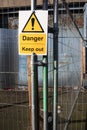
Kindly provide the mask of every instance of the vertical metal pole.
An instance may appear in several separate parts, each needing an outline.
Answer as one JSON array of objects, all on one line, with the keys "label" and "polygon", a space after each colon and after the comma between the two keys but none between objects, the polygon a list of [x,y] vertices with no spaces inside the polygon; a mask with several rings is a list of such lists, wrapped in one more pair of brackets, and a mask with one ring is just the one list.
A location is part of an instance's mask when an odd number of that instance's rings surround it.
[{"label": "vertical metal pole", "polygon": [[36,4],[37,0],[31,0],[31,8],[32,12],[34,10],[36,10]]},{"label": "vertical metal pole", "polygon": [[[48,130],[48,69],[47,60],[48,62],[47,56],[43,56],[43,61],[46,65],[43,66],[43,104],[44,118],[44,123],[43,128],[44,126],[43,130]],[[47,7],[48,3],[48,0],[43,0],[43,10],[47,10],[48,9],[48,5]]]},{"label": "vertical metal pole", "polygon": [[[47,65],[44,65],[43,68],[43,105],[44,119],[44,126],[43,124],[44,129],[42,130],[48,130],[48,87],[47,89],[48,85],[47,87],[48,82],[47,78],[48,80],[47,69],[48,71]],[[44,56],[43,61],[43,63],[47,64],[47,60]]]},{"label": "vertical metal pole", "polygon": [[36,118],[35,117],[36,126],[36,130],[39,130],[39,102],[38,98],[39,100],[38,91],[38,65],[36,64],[37,60],[37,55],[35,55],[34,58],[34,64],[35,62],[34,66],[34,70],[35,76],[34,75],[35,88],[35,116]]},{"label": "vertical metal pole", "polygon": [[37,121],[38,123],[37,112],[37,85],[36,87],[37,83],[37,79],[36,76],[37,78],[37,73],[36,69],[37,65],[35,64],[36,58],[37,57],[33,54],[32,53],[31,62],[31,76],[32,90],[31,88],[32,94],[32,130],[38,130],[38,125]]},{"label": "vertical metal pole", "polygon": [[53,67],[54,71],[53,70],[54,82],[54,92],[53,99],[54,97],[53,104],[53,130],[58,130],[57,127],[58,124],[57,119],[57,112],[58,98],[58,0],[54,0],[54,29],[53,40],[54,38],[53,47],[53,61],[54,59],[53,63]]},{"label": "vertical metal pole", "polygon": [[[35,111],[39,111],[35,108],[33,108],[37,106],[33,106],[35,105],[33,104],[36,102],[38,105],[37,101],[36,101],[34,103],[34,97],[35,95],[34,95],[35,91],[37,91],[38,91],[37,88],[38,84],[38,80],[37,83],[35,80],[36,84],[36,89],[37,90],[33,91],[33,94],[32,91],[32,86],[34,87],[35,84],[34,83],[32,84],[33,80],[32,82],[32,78],[34,80],[33,78],[38,77],[33,74],[31,77],[31,71],[34,71],[30,69],[34,69],[32,68],[30,62],[31,64],[31,56],[29,56],[27,57],[28,69],[28,86],[29,100],[29,109],[30,107],[29,112],[29,130],[39,130],[38,123],[37,124],[38,120],[36,118],[38,114],[36,114],[37,112]],[[38,0],[31,0],[31,9],[32,11],[36,9],[36,1]],[[37,100],[38,100],[38,95],[37,98],[35,97],[36,99]],[[39,110],[38,106],[37,107]]]},{"label": "vertical metal pole", "polygon": [[31,87],[32,95],[32,130],[36,130],[35,116],[35,84],[34,80],[35,76],[34,69],[34,54],[32,54],[31,59],[31,79],[32,89]]},{"label": "vertical metal pole", "polygon": [[[37,59],[37,56],[33,54],[32,55],[32,59],[31,60],[32,64],[31,68],[32,78],[31,77],[32,81],[32,126],[33,130],[39,130],[39,123],[38,116],[39,114],[38,111],[39,113],[38,108],[39,110],[38,105],[39,105],[38,102],[38,79],[37,75],[38,77],[37,70],[37,66],[35,65],[34,64]],[[36,10],[36,4],[37,0],[31,0],[31,8],[32,12],[34,10]]]}]

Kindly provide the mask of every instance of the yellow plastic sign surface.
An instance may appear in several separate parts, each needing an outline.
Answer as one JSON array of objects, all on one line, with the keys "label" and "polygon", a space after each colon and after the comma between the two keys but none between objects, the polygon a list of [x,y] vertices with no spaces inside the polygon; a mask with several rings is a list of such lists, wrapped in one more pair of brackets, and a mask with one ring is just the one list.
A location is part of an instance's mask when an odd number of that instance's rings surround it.
[{"label": "yellow plastic sign surface", "polygon": [[46,34],[25,34],[25,36],[22,32],[20,35],[20,43],[21,41],[20,48],[20,54],[23,54],[21,53],[26,54],[32,54],[33,51],[35,54],[45,54],[46,52],[46,43],[45,45],[46,41]]}]

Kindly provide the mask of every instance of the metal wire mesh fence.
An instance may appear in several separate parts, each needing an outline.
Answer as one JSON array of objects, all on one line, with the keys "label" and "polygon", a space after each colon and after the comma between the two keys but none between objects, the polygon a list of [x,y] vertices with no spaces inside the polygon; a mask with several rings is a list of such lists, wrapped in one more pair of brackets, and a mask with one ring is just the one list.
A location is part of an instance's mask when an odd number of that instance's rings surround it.
[{"label": "metal wire mesh fence", "polygon": [[[83,61],[84,55],[83,57],[84,42],[82,36],[83,38],[83,22],[84,14],[83,10],[84,6],[81,6],[81,3],[76,4],[76,1],[72,2],[68,2],[69,11],[64,6],[63,0],[61,0],[61,3],[59,7],[59,22],[58,20],[59,25],[58,46],[58,105],[58,112],[57,110],[58,121],[57,126],[58,124],[58,130],[74,130],[72,129],[79,130],[86,130],[87,128],[87,100],[86,102],[87,92],[82,87],[82,81],[83,75],[82,77],[83,69]],[[30,109],[29,103],[28,86],[28,82],[27,61],[27,57],[25,56],[19,56],[18,53],[18,31],[13,29],[18,29],[18,15],[16,15],[18,12],[15,13],[16,9],[15,7],[10,13],[10,8],[8,8],[7,11],[9,29],[0,29],[0,129],[3,130],[29,130],[31,126],[29,125],[30,117],[29,109]],[[48,34],[48,111],[51,115],[53,119],[53,43],[54,39],[53,34],[54,33],[50,31]],[[43,129],[43,70],[42,66],[38,66],[38,84],[39,98],[38,96],[39,102],[39,111],[40,129]],[[50,28],[53,28],[53,2],[49,0],[48,2],[49,4],[49,15],[48,24]],[[48,126],[50,130],[53,129],[52,122],[50,122]],[[38,56],[38,60],[42,61],[43,57],[42,56]],[[5,10],[2,10],[2,14],[6,14]],[[26,8],[22,8],[26,10],[29,8],[25,7]],[[19,10],[23,10],[20,7]]]}]

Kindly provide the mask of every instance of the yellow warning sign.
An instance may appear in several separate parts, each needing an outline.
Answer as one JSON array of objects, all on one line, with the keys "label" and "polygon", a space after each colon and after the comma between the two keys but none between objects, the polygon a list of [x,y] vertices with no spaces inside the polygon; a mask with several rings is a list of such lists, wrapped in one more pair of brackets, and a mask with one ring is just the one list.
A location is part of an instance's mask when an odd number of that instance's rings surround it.
[{"label": "yellow warning sign", "polygon": [[48,19],[48,12],[46,11],[32,11],[34,12],[30,11],[19,11],[19,34],[18,32],[19,36],[19,54],[22,55],[32,55],[32,53],[34,53],[38,55],[46,55],[47,53],[47,35]]},{"label": "yellow warning sign", "polygon": [[27,22],[25,26],[22,31],[24,33],[28,32],[29,34],[29,32],[32,33],[39,33],[37,32],[41,33],[45,32],[44,31],[38,19],[35,14],[35,12],[33,12]]}]

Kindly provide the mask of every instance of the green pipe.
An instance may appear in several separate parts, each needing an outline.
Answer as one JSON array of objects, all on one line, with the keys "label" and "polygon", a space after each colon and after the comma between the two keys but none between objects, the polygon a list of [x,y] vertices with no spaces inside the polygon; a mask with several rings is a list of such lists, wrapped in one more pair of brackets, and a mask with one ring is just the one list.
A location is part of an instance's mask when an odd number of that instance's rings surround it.
[{"label": "green pipe", "polygon": [[47,59],[44,55],[43,60],[44,65],[45,64],[43,67],[43,105],[44,119],[44,130],[48,130],[48,70],[47,63]]},{"label": "green pipe", "polygon": [[[48,67],[47,63],[48,61],[48,57],[47,56],[43,56],[43,63],[45,63],[45,65],[43,67],[43,105],[44,117],[44,121],[43,128],[44,126],[43,130],[48,130]],[[48,0],[43,0],[43,10],[47,10],[48,8]],[[48,54],[47,53],[47,55],[48,55]]]}]

